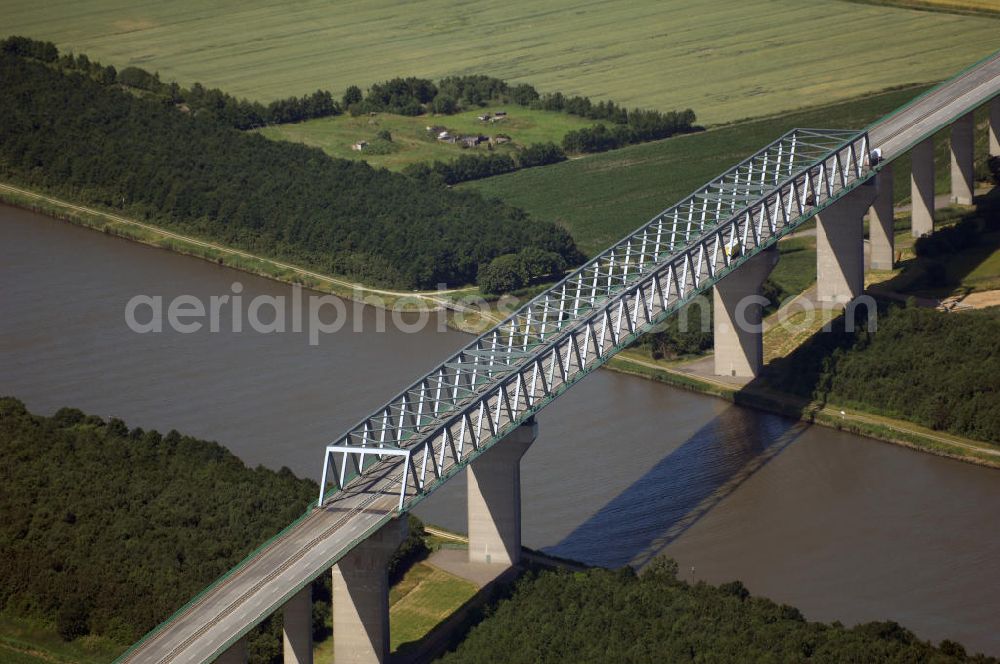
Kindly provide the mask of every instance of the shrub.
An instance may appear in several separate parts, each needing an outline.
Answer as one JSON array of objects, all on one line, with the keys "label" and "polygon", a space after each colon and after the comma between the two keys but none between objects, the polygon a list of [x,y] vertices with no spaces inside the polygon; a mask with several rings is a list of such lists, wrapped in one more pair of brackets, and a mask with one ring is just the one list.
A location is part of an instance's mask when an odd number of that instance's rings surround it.
[{"label": "shrub", "polygon": [[516,254],[506,254],[497,257],[479,269],[478,284],[482,292],[489,295],[498,295],[516,290],[524,286],[525,282],[522,276],[520,262]]}]

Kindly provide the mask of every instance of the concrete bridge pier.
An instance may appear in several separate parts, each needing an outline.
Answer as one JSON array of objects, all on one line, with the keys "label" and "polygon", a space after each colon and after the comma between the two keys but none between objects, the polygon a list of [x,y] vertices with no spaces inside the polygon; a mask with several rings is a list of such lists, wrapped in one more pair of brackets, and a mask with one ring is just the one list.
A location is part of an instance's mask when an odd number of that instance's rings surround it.
[{"label": "concrete bridge pier", "polygon": [[885,164],[876,177],[877,195],[869,211],[870,266],[871,270],[891,270],[894,263],[894,239],[893,218],[894,214],[893,191],[893,169],[891,164]]},{"label": "concrete bridge pier", "polygon": [[1000,97],[995,97],[989,104],[989,130],[989,150],[988,154],[991,156],[1000,156]]},{"label": "concrete bridge pier", "polygon": [[387,661],[389,653],[389,617],[387,564],[407,534],[407,521],[405,517],[395,519],[355,547],[334,566],[332,574],[334,661],[338,664],[380,664]]},{"label": "concrete bridge pier", "polygon": [[911,200],[912,204],[911,223],[911,230],[913,237],[919,237],[933,232],[934,212],[934,189],[935,183],[933,138],[928,138],[915,146],[910,150],[911,162]]},{"label": "concrete bridge pier", "polygon": [[762,322],[762,302],[761,287],[779,260],[779,253],[776,245],[757,254],[714,286],[713,307],[714,331],[714,362],[716,375],[752,378],[758,374],[763,365]]},{"label": "concrete bridge pier", "polygon": [[312,617],[312,584],[310,583],[288,600],[283,609],[283,664],[313,664]]},{"label": "concrete bridge pier", "polygon": [[963,205],[972,205],[974,192],[974,116],[971,112],[956,120],[951,127],[950,138],[951,172],[951,202]]},{"label": "concrete bridge pier", "polygon": [[245,638],[241,638],[234,643],[213,662],[216,664],[247,664],[248,660],[248,656]]},{"label": "concrete bridge pier", "polygon": [[519,562],[521,553],[520,461],[537,436],[537,423],[532,420],[519,427],[472,462],[469,467],[468,478],[468,506],[469,562],[500,564],[511,566]]},{"label": "concrete bridge pier", "polygon": [[864,291],[864,275],[863,217],[876,198],[877,187],[870,182],[856,188],[823,210],[817,217],[817,301],[826,306],[845,306]]}]

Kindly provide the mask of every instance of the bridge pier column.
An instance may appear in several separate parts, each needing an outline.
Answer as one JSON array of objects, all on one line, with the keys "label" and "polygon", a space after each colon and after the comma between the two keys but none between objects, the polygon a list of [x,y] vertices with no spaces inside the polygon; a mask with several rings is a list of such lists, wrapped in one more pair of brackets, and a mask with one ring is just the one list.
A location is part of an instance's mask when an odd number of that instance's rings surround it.
[{"label": "bridge pier column", "polygon": [[824,305],[844,306],[862,293],[864,284],[863,216],[876,198],[876,186],[870,183],[858,187],[823,210],[817,217],[817,300]]},{"label": "bridge pier column", "polygon": [[521,553],[520,461],[537,436],[537,424],[533,421],[521,426],[473,461],[469,466],[468,479],[468,508],[469,562],[500,564],[511,566],[519,562]]},{"label": "bridge pier column", "polygon": [[248,660],[248,656],[245,638],[241,638],[231,645],[227,650],[214,660],[215,664],[247,664]]},{"label": "bridge pier column", "polygon": [[776,244],[754,256],[715,285],[713,290],[714,352],[715,375],[719,375],[751,378],[756,377],[763,365],[762,322],[762,302],[761,287],[780,258]]},{"label": "bridge pier column", "polygon": [[951,202],[963,205],[969,205],[973,204],[974,186],[974,114],[970,112],[956,120],[951,127],[950,138],[951,172]]},{"label": "bridge pier column", "polygon": [[283,609],[283,664],[313,664],[312,617],[312,584],[308,584],[301,590],[288,600]]},{"label": "bridge pier column", "polygon": [[911,231],[914,238],[933,232],[934,212],[935,207],[934,198],[935,177],[934,168],[934,153],[933,138],[928,138],[915,146],[910,150],[911,162],[911,200],[912,204],[911,221]]},{"label": "bridge pier column", "polygon": [[1000,97],[995,97],[989,104],[989,150],[988,154],[991,156],[1000,156]]},{"label": "bridge pier column", "polygon": [[870,266],[872,270],[891,270],[894,263],[894,233],[893,224],[894,220],[893,187],[893,172],[891,164],[886,164],[879,172],[876,179],[877,196],[869,211],[869,232],[871,257]]},{"label": "bridge pier column", "polygon": [[334,661],[338,664],[381,664],[389,658],[389,621],[387,564],[407,534],[407,519],[401,518],[391,521],[353,549],[334,566],[332,574]]}]

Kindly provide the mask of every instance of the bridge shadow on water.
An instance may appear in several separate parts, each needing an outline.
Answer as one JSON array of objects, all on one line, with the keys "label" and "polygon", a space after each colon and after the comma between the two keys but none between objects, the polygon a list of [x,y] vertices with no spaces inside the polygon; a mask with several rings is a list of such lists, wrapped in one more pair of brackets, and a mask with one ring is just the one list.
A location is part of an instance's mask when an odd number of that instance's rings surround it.
[{"label": "bridge shadow on water", "polygon": [[783,417],[732,405],[660,461],[634,483],[605,505],[556,545],[542,549],[545,553],[601,566],[614,568],[629,564],[640,568],[650,561],[798,438],[808,425]]}]

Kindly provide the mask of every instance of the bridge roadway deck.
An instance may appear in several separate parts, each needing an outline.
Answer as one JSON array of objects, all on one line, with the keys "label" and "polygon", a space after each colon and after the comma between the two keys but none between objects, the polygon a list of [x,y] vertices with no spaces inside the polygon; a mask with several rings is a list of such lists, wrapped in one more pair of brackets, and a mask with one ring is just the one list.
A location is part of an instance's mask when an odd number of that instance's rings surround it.
[{"label": "bridge roadway deck", "polygon": [[881,120],[869,129],[869,137],[873,148],[881,148],[885,160],[891,160],[902,155],[915,145],[966,113],[977,108],[1000,93],[1000,51],[992,56],[921,97],[912,104]]},{"label": "bridge roadway deck", "polygon": [[210,661],[241,635],[272,613],[304,585],[325,572],[357,542],[376,530],[394,514],[398,504],[398,463],[389,461],[373,468],[324,505],[323,509],[317,509],[259,552],[243,566],[212,588],[135,649],[121,658],[120,662],[155,663],[197,663]]},{"label": "bridge roadway deck", "polygon": [[[218,584],[118,661],[162,664],[173,662],[196,663],[209,661],[233,641],[282,605],[295,592],[318,575],[323,573],[359,541],[391,518],[398,501],[397,461],[386,461],[378,470],[352,484],[260,552],[245,565]],[[894,159],[931,134],[1000,93],[1000,52],[872,126],[870,132],[872,146],[881,148],[886,159]]]}]

